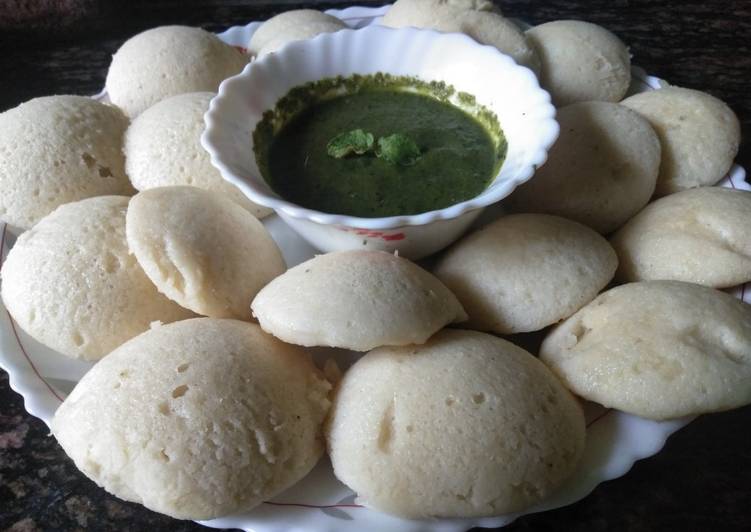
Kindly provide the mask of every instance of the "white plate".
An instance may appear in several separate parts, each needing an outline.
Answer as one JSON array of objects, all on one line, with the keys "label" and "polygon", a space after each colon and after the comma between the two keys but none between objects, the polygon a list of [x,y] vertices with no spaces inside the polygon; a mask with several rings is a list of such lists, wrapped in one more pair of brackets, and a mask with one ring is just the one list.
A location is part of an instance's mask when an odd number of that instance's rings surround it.
[{"label": "white plate", "polygon": [[[348,530],[415,532],[425,530],[461,532],[473,527],[498,527],[508,524],[521,515],[564,506],[582,499],[601,482],[624,475],[637,460],[656,454],[663,446],[668,436],[688,423],[690,418],[658,423],[588,403],[586,407],[587,421],[587,442],[583,461],[579,470],[557,493],[542,504],[523,513],[490,518],[413,521],[396,518],[361,507],[354,502],[354,494],[334,478],[328,460],[322,460],[309,476],[289,490],[248,513],[202,522],[206,526],[217,528],[237,528],[259,532],[298,530],[337,532]],[[66,395],[92,364],[69,359],[39,344],[18,328],[0,302],[0,366],[8,372],[11,387],[24,397],[26,410],[49,425],[55,411]],[[314,250],[275,215],[263,221],[281,248],[288,265],[292,266],[313,256]],[[355,7],[328,11],[354,27],[360,27],[374,22],[389,6],[378,8]],[[234,46],[245,46],[260,23],[254,22],[242,27],[233,27],[218,36]],[[632,92],[660,89],[664,82],[634,66]],[[745,170],[736,165],[719,185],[724,187],[751,190],[745,179]],[[1,223],[0,243],[3,260],[15,240]],[[744,286],[729,290],[751,304],[751,287]],[[97,97],[106,98],[105,92]]]}]

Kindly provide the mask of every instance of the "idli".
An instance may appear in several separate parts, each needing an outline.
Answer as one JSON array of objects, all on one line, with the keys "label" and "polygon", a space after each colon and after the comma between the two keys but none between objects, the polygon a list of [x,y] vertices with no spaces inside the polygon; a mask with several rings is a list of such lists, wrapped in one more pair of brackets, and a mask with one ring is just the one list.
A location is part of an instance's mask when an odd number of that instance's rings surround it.
[{"label": "idli", "polygon": [[268,53],[276,51],[290,42],[312,38],[321,33],[331,33],[347,28],[346,24],[337,18],[319,11],[310,9],[301,9],[283,12],[267,20],[255,31],[250,40],[248,47],[250,53],[257,56],[262,56]]},{"label": "idli", "polygon": [[618,264],[615,252],[604,238],[594,231],[578,223],[558,217],[540,214],[517,214],[503,217],[486,227],[462,239],[445,253],[434,270],[435,275],[456,295],[469,316],[466,327],[503,334],[536,331],[567,317],[593,299],[611,280]]},{"label": "idli", "polygon": [[375,509],[408,518],[491,516],[521,511],[548,497],[575,469],[583,452],[585,440],[585,420],[579,403],[538,359],[507,341],[484,333],[446,329],[433,336],[424,346],[384,347],[371,351],[353,365],[339,384],[326,427],[327,445],[336,477],[357,493],[359,502]]},{"label": "idli", "polygon": [[457,299],[438,279],[409,260],[381,251],[350,250],[329,253],[317,256],[292,268],[266,285],[252,302],[252,311],[264,330],[287,342],[305,346],[330,346],[362,351],[385,345],[403,345],[424,343],[431,335],[449,323],[466,319],[466,315]]},{"label": "idli", "polygon": [[306,353],[264,334],[257,325],[233,320],[200,318],[157,327],[122,345],[94,367],[81,380],[56,412],[50,428],[62,447],[83,473],[115,496],[180,519],[207,519],[247,510],[282,491],[304,477],[317,462],[324,449],[321,426],[329,406],[327,395],[330,386],[314,367]]},{"label": "idli", "polygon": [[751,221],[751,192],[716,187],[704,187],[682,191],[660,199],[650,204],[615,233],[611,240],[621,262],[616,276],[623,282],[666,279],[685,281],[719,288],[733,286],[751,281],[751,240],[748,235]]},{"label": "idli", "polygon": [[715,184],[727,174],[739,149],[741,132],[738,118],[724,102],[704,92],[678,87],[667,87],[659,90],[643,92],[625,99],[622,103],[647,118],[659,136],[662,146],[662,161],[655,195],[662,196],[693,187]]},{"label": "idli", "polygon": [[527,38],[535,48],[541,62],[540,77],[541,84],[551,95],[556,106],[563,106],[582,101],[597,101],[618,102],[624,97],[631,83],[630,55],[626,46],[612,33],[599,25],[577,20],[559,20],[542,24],[529,29],[526,33]]},{"label": "idli", "polygon": [[87,360],[98,360],[127,340],[149,329],[152,322],[159,321],[166,323],[192,317],[192,313],[161,295],[128,250],[125,233],[125,217],[129,198],[121,196],[101,196],[63,205],[44,218],[30,230],[20,236],[8,254],[2,269],[2,299],[7,309],[22,329],[39,342],[67,356]]},{"label": "idli", "polygon": [[516,212],[541,212],[560,216],[580,222],[603,234],[610,233],[622,225],[646,205],[654,191],[660,164],[660,145],[657,135],[645,119],[623,105],[605,102],[580,102],[560,109],[557,116],[560,127],[560,136],[549,152],[547,161],[530,180],[515,190],[507,202]]},{"label": "idli", "polygon": [[588,400],[649,419],[661,420],[729,409],[751,403],[751,307],[726,293],[699,285],[675,281],[651,281],[623,285],[605,292],[552,331],[541,345],[540,356],[573,392]]},{"label": "idli", "polygon": [[218,318],[250,319],[250,303],[260,289],[287,269],[279,249],[263,225],[248,212],[220,194],[191,187],[160,187],[141,192],[130,200],[126,218],[126,234],[128,245],[146,274],[161,292],[184,307],[202,315]]},{"label": "idli", "polygon": [[82,96],[62,95],[36,98],[0,114],[0,220],[22,230],[28,229],[60,205],[90,197],[105,195],[130,195],[133,191],[126,175],[121,147],[128,120],[118,108]]},{"label": "idli", "polygon": [[452,32],[465,34],[482,44],[493,46],[501,52],[510,56],[518,63],[528,67],[537,72],[541,66],[537,53],[518,26],[495,10],[490,2],[430,0],[398,0],[386,13],[380,23],[394,28],[411,27],[432,29],[444,32]]},{"label": "idli", "polygon": [[216,94],[208,92],[201,92],[177,95],[158,102],[136,117],[126,131],[123,149],[127,173],[134,187],[140,191],[165,186],[188,185],[219,192],[245,208],[260,219],[274,211],[253,203],[235,186],[224,180],[218,170],[211,164],[209,154],[201,147],[200,139],[205,127],[203,116],[207,111],[211,100]]},{"label": "idli", "polygon": [[160,100],[178,94],[203,91],[216,91],[221,81],[240,72],[248,61],[247,55],[222,41],[213,34],[199,28],[180,26],[163,26],[147,30],[127,40],[113,56],[106,78],[106,89],[111,101],[122,109],[129,117],[133,118]]}]

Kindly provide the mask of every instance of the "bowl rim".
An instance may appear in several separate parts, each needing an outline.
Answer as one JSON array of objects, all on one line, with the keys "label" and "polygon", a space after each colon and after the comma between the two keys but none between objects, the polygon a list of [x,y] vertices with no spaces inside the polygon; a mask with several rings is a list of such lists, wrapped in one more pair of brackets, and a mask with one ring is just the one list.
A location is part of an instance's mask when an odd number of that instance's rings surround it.
[{"label": "bowl rim", "polygon": [[[508,196],[517,187],[531,178],[537,169],[545,163],[550,149],[558,137],[560,129],[555,117],[556,111],[548,92],[542,88],[536,75],[527,67],[518,64],[510,57],[492,46],[479,43],[465,34],[442,32],[430,29],[409,27],[405,28],[393,28],[377,25],[372,25],[357,29],[348,28],[331,33],[320,34],[310,39],[290,42],[275,53],[251,60],[241,72],[223,81],[204,116],[205,128],[200,139],[201,145],[209,154],[211,163],[220,173],[223,179],[236,186],[253,202],[272,209],[279,215],[310,221],[323,225],[339,226],[372,230],[394,229],[406,226],[424,226],[437,221],[455,219],[469,212],[484,208]],[[258,65],[263,65],[273,54],[277,61],[290,51],[319,46],[325,41],[333,39],[345,39],[356,33],[372,33],[384,36],[395,33],[410,34],[432,34],[430,39],[453,41],[482,49],[483,53],[492,55],[522,76],[529,78],[531,88],[530,98],[536,94],[540,100],[536,114],[538,122],[540,143],[532,157],[531,163],[522,168],[513,178],[507,179],[497,187],[493,185],[506,161],[502,163],[493,179],[483,192],[472,198],[446,207],[417,214],[367,218],[325,212],[301,206],[278,196],[269,195],[256,184],[257,179],[265,181],[264,177],[251,175],[244,177],[233,171],[225,161],[221,142],[215,139],[216,131],[222,127],[223,115],[220,108],[222,101],[233,97],[234,88],[238,82],[251,76]]]}]

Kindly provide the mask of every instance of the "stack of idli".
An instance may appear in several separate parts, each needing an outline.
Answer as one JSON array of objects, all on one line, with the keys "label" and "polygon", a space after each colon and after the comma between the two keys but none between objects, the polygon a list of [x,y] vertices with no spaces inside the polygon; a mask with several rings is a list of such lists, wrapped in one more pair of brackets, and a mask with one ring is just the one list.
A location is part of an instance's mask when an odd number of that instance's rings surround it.
[{"label": "stack of idli", "polygon": [[170,322],[193,317],[192,313],[160,294],[129,250],[125,233],[129,198],[121,196],[100,196],[62,205],[18,238],[2,266],[2,298],[4,305],[22,329],[43,344],[67,356],[88,360],[98,360],[127,340],[149,329],[152,322]]},{"label": "stack of idli", "polygon": [[[584,446],[584,416],[579,405],[547,368],[530,354],[508,342],[485,334],[467,331],[438,331],[448,324],[467,318],[457,298],[435,277],[408,260],[385,252],[357,250],[324,254],[292,268],[259,291],[251,306],[263,329],[285,341],[306,346],[331,346],[369,352],[347,371],[338,386],[326,434],[335,475],[358,494],[359,499],[370,507],[405,517],[421,517],[494,515],[524,509],[542,500],[575,471]],[[615,271],[615,254],[604,239],[590,229],[565,220],[551,220],[552,225],[563,224],[563,230],[550,235],[550,241],[563,234],[573,240],[595,240],[598,247],[591,260],[600,278],[590,290],[592,299]],[[568,303],[570,313],[587,301]]]},{"label": "stack of idli", "polygon": [[[24,230],[2,265],[2,300],[21,329],[63,355],[97,362],[59,407],[51,431],[82,472],[115,495],[180,519],[208,519],[250,509],[304,478],[328,448],[335,475],[368,507],[407,518],[488,516],[522,511],[544,500],[578,469],[585,446],[584,416],[576,396],[646,418],[664,420],[751,404],[751,307],[718,289],[751,281],[751,246],[746,235],[751,212],[751,193],[711,188],[730,168],[741,138],[737,118],[724,103],[700,91],[671,87],[627,97],[632,78],[628,48],[607,29],[582,21],[553,21],[522,32],[487,0],[399,0],[387,11],[382,24],[459,32],[495,47],[536,71],[557,107],[562,132],[545,165],[505,203],[515,211],[462,238],[430,264],[432,272],[397,255],[363,249],[322,254],[288,270],[278,247],[258,218],[267,213],[222,179],[200,145],[203,116],[221,80],[242,70],[249,57],[201,29],[174,26],[151,29],[130,39],[115,53],[106,81],[113,106],[73,95],[38,98],[0,115],[0,220]],[[250,54],[261,57],[289,43],[345,28],[344,22],[315,10],[298,10],[277,15],[259,27],[249,43]],[[334,370],[330,381],[314,366],[306,346],[365,352],[341,378]],[[542,339],[539,358],[498,336],[532,332]]]},{"label": "stack of idli", "polygon": [[[2,266],[2,298],[10,314],[28,334],[63,355],[98,362],[76,386],[57,411],[52,422],[53,433],[80,470],[114,495],[180,519],[207,519],[251,508],[307,476],[324,451],[323,423],[329,407],[329,383],[315,367],[308,354],[263,332],[258,325],[235,319],[250,320],[250,301],[267,282],[284,271],[285,263],[278,248],[262,224],[246,210],[220,193],[187,186],[153,188],[133,197],[101,196],[62,205],[19,237]],[[194,312],[212,317],[196,319]]]},{"label": "stack of idli", "polygon": [[212,317],[251,320],[249,303],[265,284],[285,270],[286,266],[277,246],[261,223],[244,209],[220,194],[191,187],[164,187],[141,192],[131,199],[120,196],[101,196],[61,206],[19,237],[2,267],[2,298],[8,310],[23,329],[40,342],[68,356],[96,361],[127,340],[147,330],[152,322],[171,322],[194,316],[193,312]]}]

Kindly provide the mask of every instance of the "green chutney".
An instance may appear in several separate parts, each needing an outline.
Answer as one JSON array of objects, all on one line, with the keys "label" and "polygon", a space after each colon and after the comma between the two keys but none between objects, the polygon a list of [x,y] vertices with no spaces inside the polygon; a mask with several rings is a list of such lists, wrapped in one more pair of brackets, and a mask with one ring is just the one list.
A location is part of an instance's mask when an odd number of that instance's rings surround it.
[{"label": "green chutney", "polygon": [[[482,122],[495,117],[486,110],[479,118],[447,101],[453,90],[442,85],[439,98],[434,91],[406,90],[392,83],[378,84],[359,83],[356,92],[328,95],[301,109],[282,125],[277,125],[270,140],[263,135],[274,128],[268,123],[254,132],[256,156],[264,178],[279,196],[298,205],[323,212],[361,217],[382,217],[416,214],[444,208],[477,196],[487,187],[496,175],[505,155],[506,144],[499,126],[494,137]],[[335,136],[357,129],[370,133],[377,139],[398,133],[408,136],[419,147],[419,157],[409,164],[397,164],[376,156],[374,152],[337,158],[327,153],[327,145]],[[474,103],[472,96],[464,95],[466,101]],[[273,119],[270,115],[263,118],[268,122]]]}]

